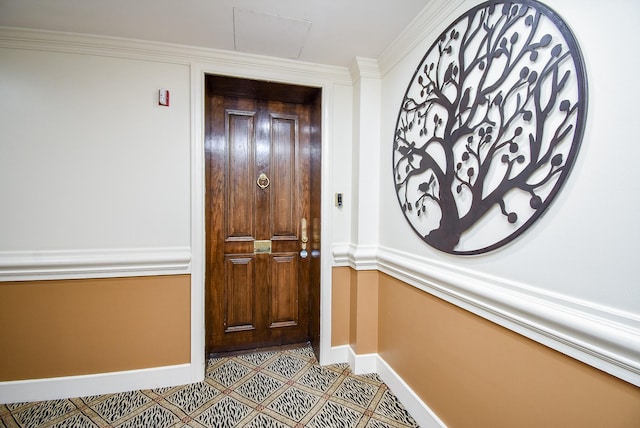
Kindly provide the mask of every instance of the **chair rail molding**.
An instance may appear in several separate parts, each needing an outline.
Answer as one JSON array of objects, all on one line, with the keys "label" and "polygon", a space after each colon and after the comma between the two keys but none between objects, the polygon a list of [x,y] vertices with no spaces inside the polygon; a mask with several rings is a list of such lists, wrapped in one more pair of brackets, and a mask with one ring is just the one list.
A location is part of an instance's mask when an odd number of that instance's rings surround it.
[{"label": "chair rail molding", "polygon": [[332,253],[334,261],[334,266],[348,266],[356,270],[374,270],[378,269],[377,256],[378,247],[375,245],[358,245],[351,243],[340,243],[332,245]]},{"label": "chair rail molding", "polygon": [[[334,266],[349,266],[356,270],[375,269],[535,341],[640,387],[640,316],[582,300],[544,290],[525,284],[440,262],[382,246],[368,249],[363,260],[358,260],[358,251],[344,253],[345,248],[357,248],[353,246],[334,245]],[[370,259],[371,253],[375,255],[375,262]]]},{"label": "chair rail molding", "polygon": [[610,308],[601,307],[596,304],[541,290],[531,286],[442,263],[381,246],[378,251],[378,270],[540,343],[640,387],[640,317]]},{"label": "chair rail molding", "polygon": [[8,251],[0,252],[0,282],[89,278],[168,275],[187,274],[191,273],[191,249],[187,247],[171,247],[167,248],[68,250],[30,251]]}]

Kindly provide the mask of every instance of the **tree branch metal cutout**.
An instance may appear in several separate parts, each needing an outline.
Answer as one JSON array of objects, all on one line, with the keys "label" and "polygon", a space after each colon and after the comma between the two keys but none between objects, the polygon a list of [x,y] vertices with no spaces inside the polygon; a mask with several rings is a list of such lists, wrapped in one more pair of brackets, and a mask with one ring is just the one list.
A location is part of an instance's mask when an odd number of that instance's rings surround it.
[{"label": "tree branch metal cutout", "polygon": [[566,180],[577,155],[584,132],[587,102],[587,84],[582,55],[573,34],[561,18],[548,7],[534,0],[511,2],[490,1],[477,6],[458,18],[430,47],[411,79],[398,114],[393,147],[393,175],[398,200],[404,215],[416,233],[432,247],[451,254],[480,254],[499,248],[515,239],[543,214]]}]

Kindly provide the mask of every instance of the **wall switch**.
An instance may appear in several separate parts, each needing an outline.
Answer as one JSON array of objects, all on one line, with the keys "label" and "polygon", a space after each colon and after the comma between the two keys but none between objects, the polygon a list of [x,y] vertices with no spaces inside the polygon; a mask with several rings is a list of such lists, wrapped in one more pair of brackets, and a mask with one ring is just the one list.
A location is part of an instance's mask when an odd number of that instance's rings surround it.
[{"label": "wall switch", "polygon": [[162,106],[169,106],[169,90],[165,89],[160,89],[159,92],[159,99],[158,104]]}]

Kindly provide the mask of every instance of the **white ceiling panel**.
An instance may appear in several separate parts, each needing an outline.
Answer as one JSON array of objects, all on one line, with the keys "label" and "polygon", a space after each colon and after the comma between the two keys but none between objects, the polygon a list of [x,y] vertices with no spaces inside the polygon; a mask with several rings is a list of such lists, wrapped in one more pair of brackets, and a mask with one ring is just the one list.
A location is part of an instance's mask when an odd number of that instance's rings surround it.
[{"label": "white ceiling panel", "polygon": [[312,23],[307,20],[286,17],[239,8],[233,8],[234,26],[234,46],[236,50],[246,52],[285,58],[298,59],[302,52]]}]

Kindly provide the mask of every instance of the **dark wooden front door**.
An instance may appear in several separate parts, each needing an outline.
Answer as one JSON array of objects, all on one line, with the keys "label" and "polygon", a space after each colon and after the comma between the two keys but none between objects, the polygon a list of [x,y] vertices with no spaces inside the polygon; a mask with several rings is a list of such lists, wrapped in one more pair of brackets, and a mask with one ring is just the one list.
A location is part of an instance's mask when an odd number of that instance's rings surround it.
[{"label": "dark wooden front door", "polygon": [[206,178],[207,286],[207,351],[211,353],[303,342],[310,340],[310,302],[310,275],[314,270],[311,264],[312,242],[312,218],[311,137],[312,107],[306,104],[271,100],[210,91],[207,97]]}]

